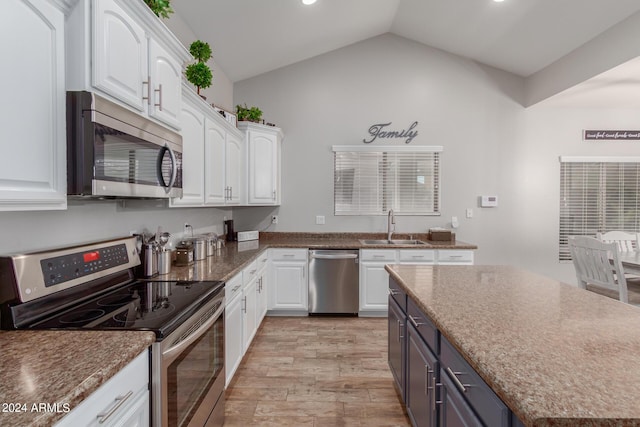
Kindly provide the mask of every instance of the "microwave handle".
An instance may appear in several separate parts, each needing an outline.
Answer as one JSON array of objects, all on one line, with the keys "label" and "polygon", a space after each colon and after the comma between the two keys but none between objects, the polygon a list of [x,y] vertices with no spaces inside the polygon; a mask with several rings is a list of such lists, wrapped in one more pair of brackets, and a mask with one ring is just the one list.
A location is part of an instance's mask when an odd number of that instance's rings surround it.
[{"label": "microwave handle", "polygon": [[[158,157],[158,162],[157,166],[159,179],[165,188],[165,192],[169,193],[174,186],[177,175],[177,163],[175,154],[171,148],[166,144],[161,150],[160,154]],[[162,173],[162,162],[164,155],[168,151],[171,160],[172,170],[171,178],[169,184],[165,183]]]}]

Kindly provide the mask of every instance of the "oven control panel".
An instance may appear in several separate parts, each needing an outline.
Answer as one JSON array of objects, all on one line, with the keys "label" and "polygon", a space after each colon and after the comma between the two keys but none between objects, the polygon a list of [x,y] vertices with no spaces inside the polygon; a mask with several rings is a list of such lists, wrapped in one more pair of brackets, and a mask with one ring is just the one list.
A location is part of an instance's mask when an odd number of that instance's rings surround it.
[{"label": "oven control panel", "polygon": [[80,252],[40,260],[45,288],[62,283],[122,265],[128,264],[129,260],[127,248],[125,244],[121,244],[112,246]]}]

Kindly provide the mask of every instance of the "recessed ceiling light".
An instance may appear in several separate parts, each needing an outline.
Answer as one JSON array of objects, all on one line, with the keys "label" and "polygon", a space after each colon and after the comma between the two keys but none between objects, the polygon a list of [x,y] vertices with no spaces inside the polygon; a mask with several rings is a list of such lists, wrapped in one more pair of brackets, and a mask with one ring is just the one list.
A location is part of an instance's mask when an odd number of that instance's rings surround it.
[{"label": "recessed ceiling light", "polygon": [[317,1],[315,0],[302,0],[302,3],[306,5],[311,5],[315,3]]}]

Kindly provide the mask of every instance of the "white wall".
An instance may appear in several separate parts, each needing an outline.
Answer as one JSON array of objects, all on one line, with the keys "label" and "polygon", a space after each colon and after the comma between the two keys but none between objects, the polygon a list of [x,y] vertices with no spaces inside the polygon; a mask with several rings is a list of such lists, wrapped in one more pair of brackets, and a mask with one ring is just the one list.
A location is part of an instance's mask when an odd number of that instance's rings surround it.
[{"label": "white wall", "polygon": [[[242,228],[264,228],[268,223],[267,215],[279,214],[279,224],[268,229],[279,231],[385,231],[386,216],[345,217],[333,215],[332,145],[361,145],[370,124],[391,121],[399,130],[417,119],[419,135],[411,145],[442,145],[442,217],[397,217],[397,231],[421,232],[432,226],[450,226],[451,215],[459,218],[458,239],[478,244],[476,263],[517,265],[571,283],[575,282],[572,265],[557,262],[559,186],[559,155],[640,154],[640,143],[590,144],[581,141],[581,130],[587,128],[639,128],[640,115],[637,110],[617,111],[554,106],[553,102],[541,103],[529,109],[523,108],[525,82],[518,77],[390,34],[387,34],[238,83],[234,87],[234,102],[259,106],[264,112],[264,118],[282,127],[286,135],[283,147],[283,205],[276,209],[234,211],[236,223]],[[478,208],[478,195],[499,195],[499,208]],[[315,225],[315,215],[326,215],[326,226]],[[465,219],[465,208],[474,208],[474,218]]]}]

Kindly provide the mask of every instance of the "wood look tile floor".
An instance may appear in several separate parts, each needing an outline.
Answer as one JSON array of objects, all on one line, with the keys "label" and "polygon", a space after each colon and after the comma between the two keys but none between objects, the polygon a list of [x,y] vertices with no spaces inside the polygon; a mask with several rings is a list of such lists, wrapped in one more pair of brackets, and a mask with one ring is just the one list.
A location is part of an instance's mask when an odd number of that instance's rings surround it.
[{"label": "wood look tile floor", "polygon": [[387,318],[309,317],[266,317],[263,322],[226,392],[225,427],[248,426],[298,427],[361,426],[376,427],[411,426],[393,384],[393,379],[387,363]]}]

